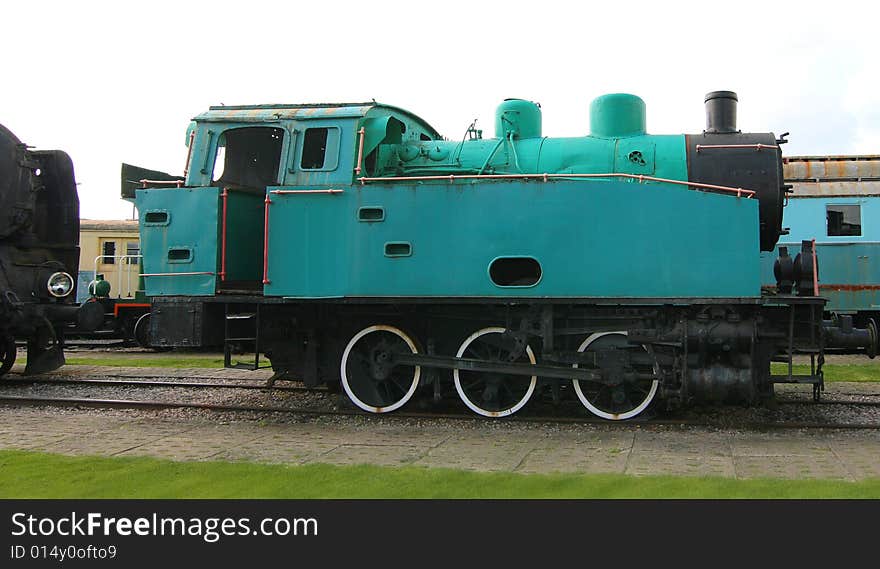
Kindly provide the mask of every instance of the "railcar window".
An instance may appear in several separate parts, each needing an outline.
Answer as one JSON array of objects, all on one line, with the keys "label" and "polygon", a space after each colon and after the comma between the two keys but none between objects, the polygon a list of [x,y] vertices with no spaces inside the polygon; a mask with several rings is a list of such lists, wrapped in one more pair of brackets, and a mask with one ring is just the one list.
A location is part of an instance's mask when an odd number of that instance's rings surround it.
[{"label": "railcar window", "polygon": [[115,256],[116,252],[115,241],[104,241],[102,247],[102,257],[101,262],[105,264],[115,264]]},{"label": "railcar window", "polygon": [[260,189],[278,183],[278,177],[284,133],[283,129],[270,127],[246,127],[226,130],[221,136],[218,144],[212,180],[215,185]]},{"label": "railcar window", "polygon": [[827,236],[862,236],[861,226],[860,205],[826,205],[827,227]]},{"label": "railcar window", "polygon": [[126,248],[127,264],[136,264],[140,261],[136,258],[140,253],[139,242],[129,242],[126,244]]},{"label": "railcar window", "polygon": [[339,128],[307,128],[304,133],[300,169],[307,170],[333,170],[337,167],[339,140]]}]

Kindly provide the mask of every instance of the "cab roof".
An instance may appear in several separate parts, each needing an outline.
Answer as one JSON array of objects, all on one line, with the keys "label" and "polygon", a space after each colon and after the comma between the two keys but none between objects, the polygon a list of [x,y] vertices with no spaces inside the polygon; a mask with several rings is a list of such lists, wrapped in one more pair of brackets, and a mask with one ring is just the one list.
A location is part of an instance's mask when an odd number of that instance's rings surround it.
[{"label": "cab roof", "polygon": [[401,108],[370,101],[357,103],[276,104],[212,106],[208,110],[192,119],[198,122],[269,122],[287,120],[299,120],[341,118],[363,118],[375,110],[377,114],[403,115],[419,124],[436,137],[441,138],[438,132],[421,118]]}]

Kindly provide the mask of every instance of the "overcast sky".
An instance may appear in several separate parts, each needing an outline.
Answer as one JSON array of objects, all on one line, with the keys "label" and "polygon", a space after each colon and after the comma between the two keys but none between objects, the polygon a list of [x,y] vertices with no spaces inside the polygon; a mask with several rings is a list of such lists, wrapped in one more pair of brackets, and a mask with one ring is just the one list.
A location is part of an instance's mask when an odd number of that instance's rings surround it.
[{"label": "overcast sky", "polygon": [[129,218],[132,207],[119,199],[119,165],[124,162],[180,174],[186,158],[185,131],[190,119],[214,104],[242,104],[377,101],[403,107],[422,117],[448,138],[460,138],[473,118],[491,137],[495,106],[506,97],[519,97],[541,102],[545,136],[575,136],[587,134],[589,101],[605,93],[630,92],[646,101],[648,131],[655,134],[698,133],[705,127],[703,96],[714,89],[738,92],[738,127],[747,132],[792,132],[784,154],[880,154],[880,95],[876,67],[878,14],[876,3],[713,1],[690,2],[625,0],[597,3],[549,0],[521,2],[442,1],[301,2],[178,2],[4,2],[0,8],[2,68],[0,88],[0,122],[31,146],[68,151],[75,164],[83,218]]}]

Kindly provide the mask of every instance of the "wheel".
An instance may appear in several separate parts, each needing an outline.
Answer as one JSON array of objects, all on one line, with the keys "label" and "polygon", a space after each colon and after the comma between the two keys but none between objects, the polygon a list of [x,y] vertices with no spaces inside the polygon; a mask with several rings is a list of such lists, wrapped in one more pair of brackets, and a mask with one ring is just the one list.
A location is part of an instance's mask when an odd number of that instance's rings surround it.
[{"label": "wheel", "polygon": [[[610,420],[623,420],[631,418],[641,413],[651,404],[658,390],[660,369],[655,362],[652,368],[654,380],[623,381],[621,377],[614,383],[610,384],[573,379],[573,385],[579,399],[588,410],[599,417]],[[630,346],[627,340],[627,332],[623,331],[593,333],[578,347],[578,352],[621,349]],[[642,345],[645,352],[650,351]],[[577,368],[578,364],[571,366]]]},{"label": "wheel", "polygon": [[[455,368],[453,372],[455,387],[460,397],[467,407],[476,413],[488,417],[502,417],[511,415],[521,409],[528,401],[534,392],[538,377],[465,370]],[[485,361],[511,363],[518,362],[536,364],[536,359],[528,344],[519,356],[515,358],[516,340],[505,335],[506,329],[502,327],[490,327],[476,331],[461,344],[456,356],[462,358],[476,359]]]},{"label": "wheel", "polygon": [[150,321],[151,313],[148,312],[140,316],[137,320],[134,326],[133,336],[136,343],[143,348],[151,349],[157,352],[166,352],[171,350],[173,348],[161,346],[153,346],[150,341]]},{"label": "wheel", "polygon": [[151,313],[148,312],[139,317],[134,325],[133,334],[134,339],[138,345],[144,348],[150,348],[149,335],[150,321]]},{"label": "wheel", "polygon": [[16,359],[16,347],[14,337],[10,336],[0,337],[0,377],[6,374],[12,367]]},{"label": "wheel", "polygon": [[354,404],[363,410],[374,413],[385,413],[393,411],[405,405],[414,394],[419,384],[420,366],[393,364],[393,354],[415,354],[419,352],[414,340],[401,330],[395,327],[386,325],[374,325],[363,329],[352,337],[345,349],[341,359],[340,372],[343,389]]}]

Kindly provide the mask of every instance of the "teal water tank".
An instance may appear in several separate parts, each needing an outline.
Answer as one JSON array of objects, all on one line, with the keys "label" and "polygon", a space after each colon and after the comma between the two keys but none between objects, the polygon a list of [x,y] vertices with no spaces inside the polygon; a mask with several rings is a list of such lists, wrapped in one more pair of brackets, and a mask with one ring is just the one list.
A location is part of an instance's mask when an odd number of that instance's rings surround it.
[{"label": "teal water tank", "polygon": [[646,120],[645,103],[640,97],[630,94],[617,93],[613,94],[607,94],[594,99],[590,106],[590,130],[593,137],[611,138],[637,136],[646,134]]},{"label": "teal water tank", "polygon": [[511,98],[503,101],[496,110],[495,131],[496,138],[506,138],[509,132],[513,132],[515,138],[538,138],[542,136],[542,117],[539,103],[533,102],[521,99]]}]

